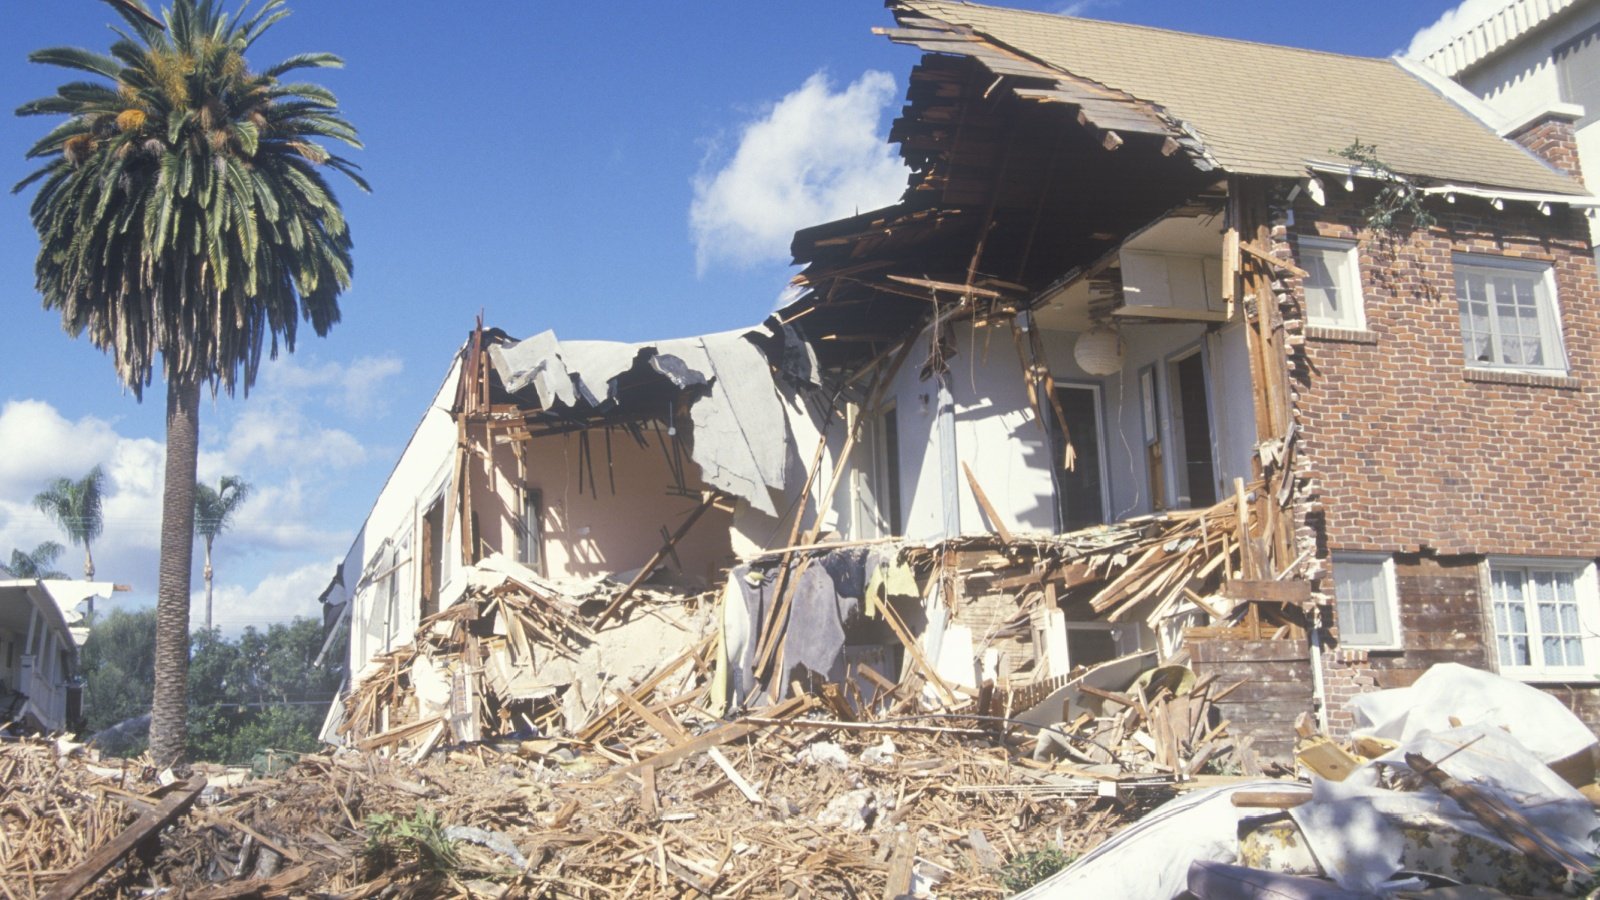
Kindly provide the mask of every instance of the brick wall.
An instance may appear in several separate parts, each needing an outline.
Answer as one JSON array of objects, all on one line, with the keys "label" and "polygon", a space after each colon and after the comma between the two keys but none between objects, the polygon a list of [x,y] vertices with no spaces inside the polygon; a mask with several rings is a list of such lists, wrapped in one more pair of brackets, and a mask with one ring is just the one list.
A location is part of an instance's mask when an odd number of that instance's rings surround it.
[{"label": "brick wall", "polygon": [[[1484,637],[1483,607],[1479,579],[1480,557],[1442,557],[1420,554],[1404,554],[1395,556],[1395,577],[1400,625],[1400,650],[1367,650],[1339,646],[1336,628],[1333,632],[1334,641],[1324,659],[1330,725],[1338,734],[1348,730],[1352,722],[1346,706],[1353,695],[1367,691],[1408,686],[1433,664],[1450,662],[1488,670],[1493,668],[1488,641]],[[1333,596],[1331,579],[1324,578],[1318,588]]]},{"label": "brick wall", "polygon": [[[1436,203],[1440,226],[1402,242],[1377,240],[1360,230],[1363,196],[1331,188],[1326,209],[1299,201],[1288,236],[1307,234],[1359,240],[1367,334],[1341,334],[1309,329],[1297,352],[1298,410],[1321,504],[1325,543],[1335,549],[1408,550],[1431,548],[1443,554],[1499,553],[1587,557],[1600,553],[1600,462],[1591,449],[1600,444],[1600,315],[1595,268],[1582,215],[1559,208],[1545,217],[1525,203],[1508,202],[1503,212],[1466,196],[1454,204]],[[1471,370],[1464,364],[1451,255],[1459,251],[1549,262],[1553,269],[1570,377],[1506,377]],[[1298,289],[1285,296],[1298,305]]]},{"label": "brick wall", "polygon": [[[1395,553],[1402,649],[1367,652],[1338,647],[1336,622],[1323,662],[1330,724],[1337,734],[1350,728],[1347,700],[1356,693],[1409,684],[1434,663],[1455,662],[1493,670],[1492,639],[1480,595],[1479,566],[1485,553],[1594,559],[1600,552],[1600,455],[1600,291],[1582,214],[1557,208],[1547,217],[1526,203],[1508,201],[1502,211],[1474,198],[1429,203],[1440,223],[1405,240],[1381,241],[1362,229],[1367,194],[1330,188],[1325,208],[1301,199],[1274,232],[1276,253],[1292,256],[1297,234],[1357,240],[1367,329],[1361,333],[1306,327],[1297,278],[1279,283],[1279,300],[1289,338],[1296,418],[1302,427],[1303,485],[1299,517],[1302,542],[1315,544],[1315,560],[1308,568],[1318,600],[1335,603],[1328,560],[1335,549]],[[1496,255],[1547,262],[1553,271],[1569,372],[1560,377],[1475,373],[1464,364],[1453,272],[1452,253]],[[1542,685],[1593,727],[1600,726],[1600,689],[1582,685]],[[1522,137],[1560,164],[1571,129],[1537,126]]]}]

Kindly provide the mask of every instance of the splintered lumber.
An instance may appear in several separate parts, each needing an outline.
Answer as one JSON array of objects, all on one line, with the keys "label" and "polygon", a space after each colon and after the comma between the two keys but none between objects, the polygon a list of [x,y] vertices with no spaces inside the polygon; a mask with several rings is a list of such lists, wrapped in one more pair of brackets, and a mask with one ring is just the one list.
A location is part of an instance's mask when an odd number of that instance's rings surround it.
[{"label": "splintered lumber", "polygon": [[137,821],[95,852],[55,884],[44,900],[71,900],[84,891],[142,842],[171,823],[194,803],[208,782],[204,775],[195,775],[179,789],[165,797],[155,809],[140,816]]},{"label": "splintered lumber", "polygon": [[[663,752],[610,773],[599,783],[607,783],[635,774],[645,765],[660,769],[674,764],[694,755],[747,736],[769,726],[765,723],[746,717],[736,721],[725,723],[697,737],[674,746]],[[762,718],[781,719],[792,717],[815,705],[816,701],[809,697],[796,697],[764,709],[758,716]]]}]

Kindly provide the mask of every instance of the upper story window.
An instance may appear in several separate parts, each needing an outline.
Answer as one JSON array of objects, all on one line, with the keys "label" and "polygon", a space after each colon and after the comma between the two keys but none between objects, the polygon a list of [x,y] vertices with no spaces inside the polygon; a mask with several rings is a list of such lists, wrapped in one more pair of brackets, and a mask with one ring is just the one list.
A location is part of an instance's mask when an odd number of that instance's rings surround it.
[{"label": "upper story window", "polygon": [[1585,561],[1493,559],[1488,563],[1498,663],[1504,674],[1533,679],[1548,678],[1588,680],[1594,678],[1595,662],[1600,660],[1595,638],[1596,614],[1600,601],[1596,594],[1593,564]]},{"label": "upper story window", "polygon": [[1363,331],[1366,327],[1363,307],[1358,256],[1355,242],[1312,237],[1300,237],[1298,241],[1300,266],[1308,273],[1303,282],[1308,324]]},{"label": "upper story window", "polygon": [[1565,372],[1566,366],[1551,268],[1543,263],[1484,256],[1459,255],[1455,257],[1455,277],[1465,358],[1469,366],[1525,370]]}]

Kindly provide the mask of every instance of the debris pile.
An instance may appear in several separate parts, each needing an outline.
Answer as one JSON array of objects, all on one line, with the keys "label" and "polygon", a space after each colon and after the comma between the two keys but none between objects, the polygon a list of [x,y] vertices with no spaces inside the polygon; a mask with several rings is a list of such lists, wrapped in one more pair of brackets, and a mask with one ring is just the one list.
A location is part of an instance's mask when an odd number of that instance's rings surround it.
[{"label": "debris pile", "polygon": [[1226,898],[1244,897],[1306,897],[1429,896],[1430,889],[1473,885],[1473,896],[1560,896],[1594,889],[1596,813],[1595,736],[1555,698],[1530,686],[1456,664],[1430,668],[1412,687],[1359,695],[1351,704],[1359,723],[1348,742],[1336,742],[1302,722],[1297,760],[1309,774],[1309,785],[1295,781],[1247,781],[1195,791],[1164,805],[1021,897],[1110,896]]},{"label": "debris pile", "polygon": [[[686,705],[704,693],[694,689],[706,672],[708,612],[696,597],[599,581],[574,589],[552,584],[525,567],[498,555],[473,566],[463,597],[422,622],[413,643],[377,657],[346,702],[344,720],[337,732],[360,750],[393,749],[420,759],[437,746],[511,735],[536,736],[560,733],[592,740],[605,734],[605,722],[619,703],[647,701],[656,689]],[[598,623],[626,602],[632,604],[633,617],[600,630]],[[610,699],[618,681],[630,689],[626,699]]]},{"label": "debris pile", "polygon": [[[557,741],[509,739],[435,751],[419,764],[346,750],[301,758],[284,773],[231,788],[158,787],[149,772],[102,767],[81,752],[58,759],[54,746],[41,742],[7,745],[0,753],[8,768],[30,765],[28,780],[7,782],[0,892],[19,897],[45,896],[96,848],[121,848],[99,881],[99,896],[132,896],[156,888],[177,889],[189,897],[379,896],[592,897],[619,896],[845,896],[932,889],[940,896],[1000,895],[1003,865],[1020,853],[1054,847],[1074,856],[1138,813],[1142,803],[1072,798],[1074,778],[992,746],[981,733],[955,728],[830,729],[795,716],[815,709],[816,699],[798,697],[770,715],[725,723],[696,738],[690,751],[619,766],[603,752]],[[148,815],[180,794],[189,798],[165,832]],[[159,844],[144,856],[131,848],[159,831]],[[131,823],[145,830],[118,838]],[[78,814],[100,809],[98,820]]]}]

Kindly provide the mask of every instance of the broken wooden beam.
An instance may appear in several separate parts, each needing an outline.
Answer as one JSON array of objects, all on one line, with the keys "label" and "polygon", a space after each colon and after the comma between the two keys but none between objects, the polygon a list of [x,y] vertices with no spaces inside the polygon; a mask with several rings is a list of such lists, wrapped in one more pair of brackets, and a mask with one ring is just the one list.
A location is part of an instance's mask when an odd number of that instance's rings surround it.
[{"label": "broken wooden beam", "polygon": [[52,887],[44,900],[70,900],[86,890],[107,871],[145,840],[157,834],[193,804],[208,783],[204,775],[195,775],[179,789],[162,800],[155,809],[142,815],[131,825],[73,869]]}]

